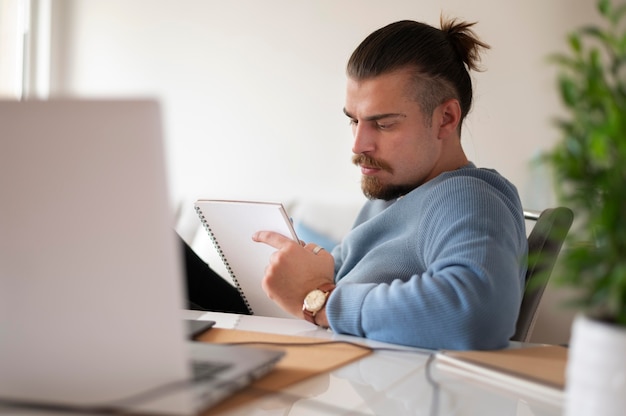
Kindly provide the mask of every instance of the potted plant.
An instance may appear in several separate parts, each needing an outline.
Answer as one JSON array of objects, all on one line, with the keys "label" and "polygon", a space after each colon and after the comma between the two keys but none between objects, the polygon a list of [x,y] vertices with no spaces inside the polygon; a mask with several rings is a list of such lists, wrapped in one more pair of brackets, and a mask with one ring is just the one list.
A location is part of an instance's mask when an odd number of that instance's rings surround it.
[{"label": "potted plant", "polygon": [[597,24],[581,27],[569,35],[568,52],[552,56],[552,62],[559,68],[558,83],[560,96],[566,111],[555,123],[562,139],[544,156],[553,171],[559,200],[574,211],[576,220],[568,236],[566,248],[561,255],[557,282],[573,287],[579,296],[575,301],[580,311],[573,324],[568,361],[565,410],[565,415],[623,415],[626,410],[626,28],[626,4],[615,5],[612,0],[598,0],[599,19]]}]

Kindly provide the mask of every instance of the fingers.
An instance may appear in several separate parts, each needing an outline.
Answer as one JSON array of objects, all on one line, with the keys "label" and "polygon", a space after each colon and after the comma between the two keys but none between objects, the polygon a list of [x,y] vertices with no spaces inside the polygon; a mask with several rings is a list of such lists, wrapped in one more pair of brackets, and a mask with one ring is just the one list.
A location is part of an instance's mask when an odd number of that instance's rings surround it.
[{"label": "fingers", "polygon": [[[279,233],[274,232],[270,231],[260,231],[255,233],[252,237],[253,241],[264,243],[269,245],[279,250],[288,246],[295,243],[293,240]],[[324,248],[316,244],[310,243],[307,244],[306,242],[300,240],[296,243],[298,244],[307,250],[312,252],[313,254],[318,255],[320,251],[324,250]]]},{"label": "fingers", "polygon": [[285,236],[279,233],[271,231],[260,231],[255,233],[252,237],[253,241],[264,243],[269,245],[277,249],[280,249],[287,245],[295,243],[292,239]]}]

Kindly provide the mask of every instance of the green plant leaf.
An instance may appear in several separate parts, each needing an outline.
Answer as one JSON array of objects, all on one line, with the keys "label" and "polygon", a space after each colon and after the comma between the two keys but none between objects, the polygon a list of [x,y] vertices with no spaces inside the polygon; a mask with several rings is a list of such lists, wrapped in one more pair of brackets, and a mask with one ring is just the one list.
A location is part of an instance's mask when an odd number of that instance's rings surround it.
[{"label": "green plant leaf", "polygon": [[560,141],[539,159],[550,165],[558,198],[562,204],[574,210],[577,225],[571,229],[559,261],[557,282],[575,287],[579,295],[572,303],[594,314],[626,326],[626,221],[623,217],[626,213],[626,29],[620,23],[626,14],[626,2],[615,7],[612,0],[599,0],[596,5],[603,20],[599,23],[583,26],[568,36],[569,54],[552,54],[548,62],[559,69],[557,76],[557,89],[567,114],[552,121],[560,136]]},{"label": "green plant leaf", "polygon": [[599,11],[601,15],[608,17],[611,15],[611,9],[612,9],[610,1],[606,0],[600,0],[597,5]]},{"label": "green plant leaf", "polygon": [[577,53],[578,53],[582,50],[582,46],[580,36],[578,33],[571,33],[569,37],[569,45],[572,50]]}]

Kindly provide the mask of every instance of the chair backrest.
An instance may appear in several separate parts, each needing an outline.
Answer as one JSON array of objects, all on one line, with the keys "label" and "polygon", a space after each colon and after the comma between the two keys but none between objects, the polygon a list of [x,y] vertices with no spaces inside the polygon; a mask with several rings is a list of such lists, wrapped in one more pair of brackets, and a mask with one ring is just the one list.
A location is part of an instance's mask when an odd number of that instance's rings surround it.
[{"label": "chair backrest", "polygon": [[525,284],[525,290],[516,327],[516,332],[510,340],[528,342],[536,321],[538,307],[564,241],[573,221],[573,212],[568,208],[564,207],[547,208],[543,212],[524,211],[525,219],[537,221],[528,236],[528,267]]}]

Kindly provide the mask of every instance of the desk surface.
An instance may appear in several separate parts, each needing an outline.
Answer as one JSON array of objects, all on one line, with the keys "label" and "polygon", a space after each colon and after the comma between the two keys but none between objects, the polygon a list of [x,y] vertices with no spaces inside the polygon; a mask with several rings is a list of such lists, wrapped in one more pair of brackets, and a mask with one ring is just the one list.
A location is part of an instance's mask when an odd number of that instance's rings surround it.
[{"label": "desk surface", "polygon": [[[183,317],[187,319],[214,320],[218,328],[234,329],[327,339],[340,339],[365,343],[372,347],[379,347],[399,349],[404,351],[378,351],[328,373],[321,374],[296,383],[277,393],[268,393],[259,398],[223,412],[209,411],[206,415],[229,416],[279,416],[352,415],[401,416],[405,415],[434,416],[560,416],[562,412],[561,402],[537,395],[531,396],[515,390],[483,384],[479,381],[439,370],[429,359],[431,351],[404,347],[335,334],[301,320],[192,311],[183,311]],[[0,407],[0,415],[41,416],[57,416],[66,413],[42,412],[31,410]]]},{"label": "desk surface", "polygon": [[346,336],[337,335],[301,320],[237,315],[207,312],[185,311],[184,318],[216,321],[216,327],[329,339],[359,340],[373,347],[389,347],[407,350],[409,352],[379,351],[329,373],[316,376],[293,385],[279,393],[268,395],[223,414],[232,415],[287,415],[291,416],[312,415],[434,415],[529,416],[556,416],[562,413],[561,405],[538,396],[528,396],[518,392],[482,384],[474,380],[440,371],[428,361],[430,351],[408,348]]}]

